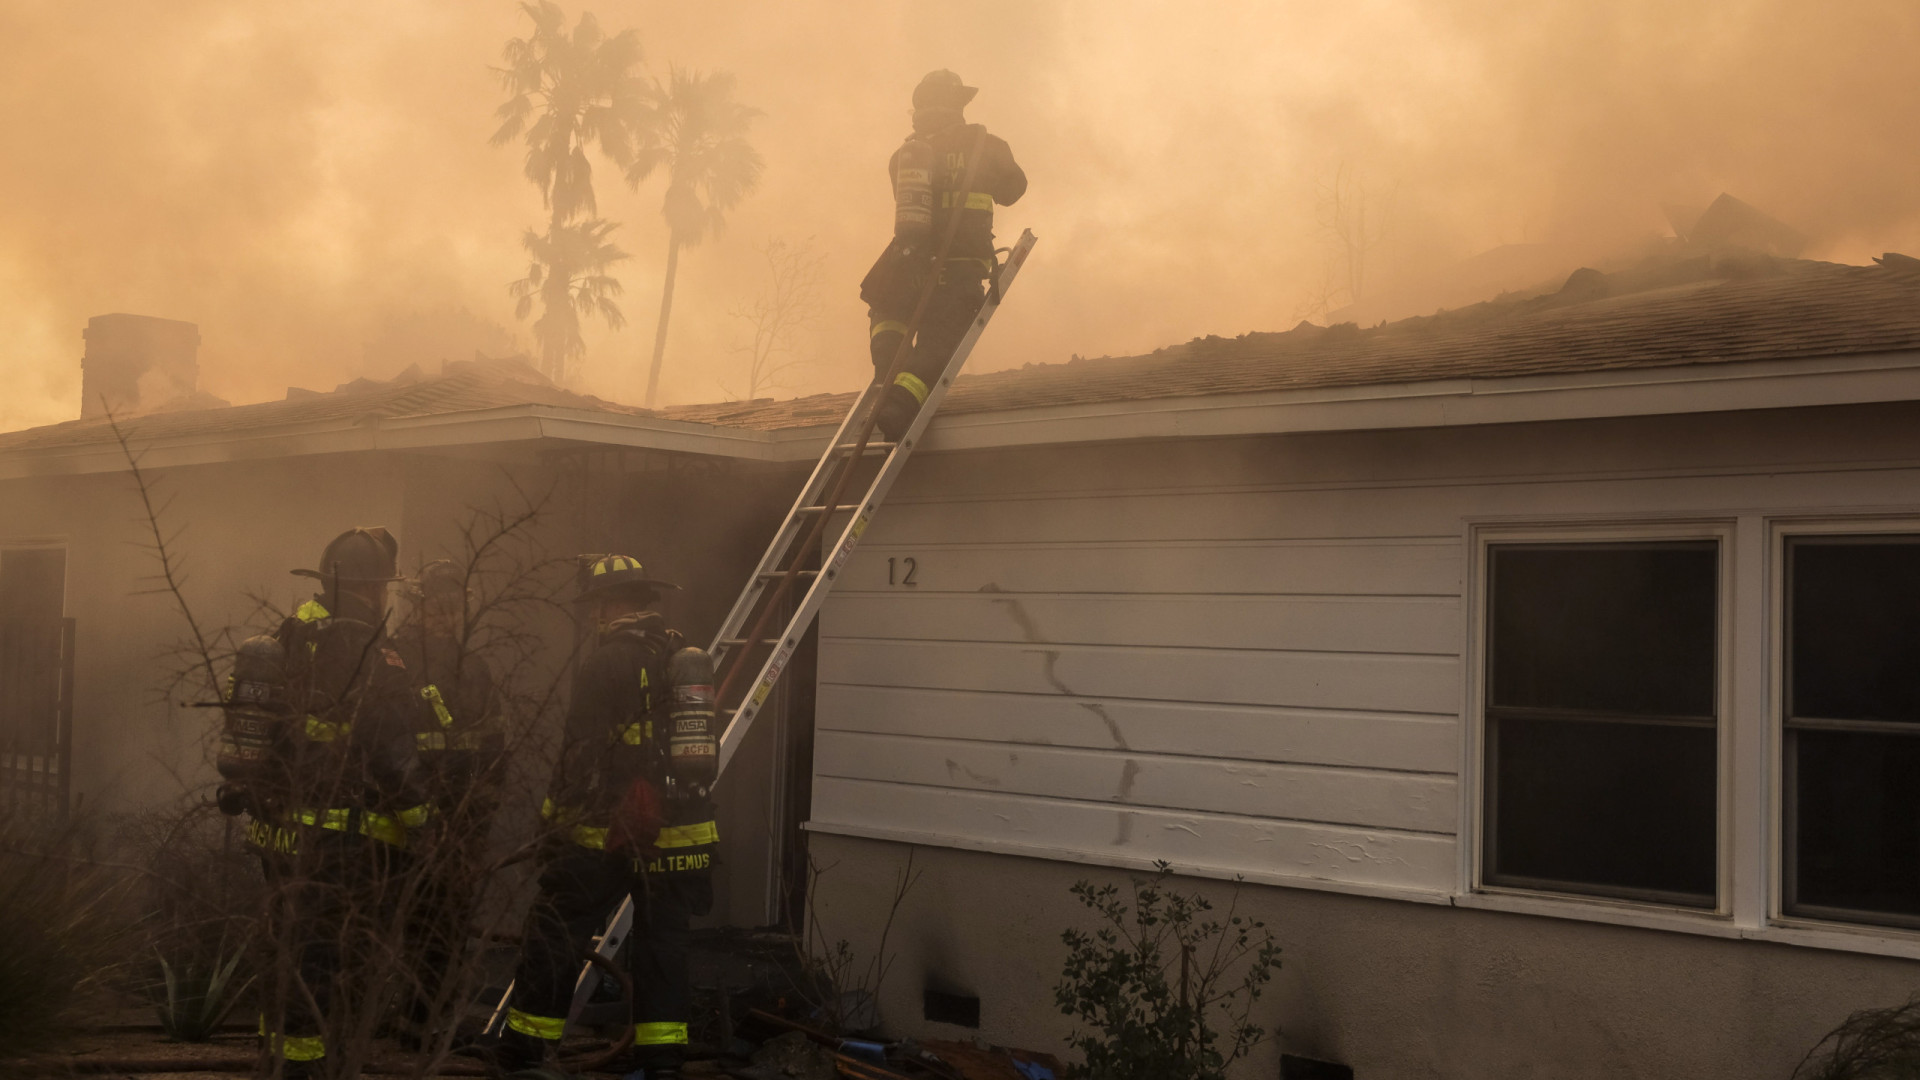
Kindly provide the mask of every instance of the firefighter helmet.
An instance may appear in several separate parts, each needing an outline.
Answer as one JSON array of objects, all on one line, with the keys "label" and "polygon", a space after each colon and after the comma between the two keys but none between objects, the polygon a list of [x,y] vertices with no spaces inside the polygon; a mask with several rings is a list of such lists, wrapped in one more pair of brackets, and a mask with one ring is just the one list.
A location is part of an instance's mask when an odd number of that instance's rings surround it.
[{"label": "firefighter helmet", "polygon": [[450,559],[443,558],[426,563],[414,577],[407,580],[405,591],[410,598],[417,601],[430,597],[443,597],[456,598],[464,596],[469,591],[465,573]]},{"label": "firefighter helmet", "polygon": [[608,555],[581,556],[581,589],[577,599],[582,601],[621,592],[634,591],[657,593],[663,590],[677,590],[680,586],[649,577],[639,560],[623,555],[612,554]]},{"label": "firefighter helmet", "polygon": [[384,527],[353,528],[334,538],[322,552],[319,570],[295,569],[292,574],[316,579],[329,587],[339,584],[380,584],[401,580],[397,573],[397,541]]},{"label": "firefighter helmet", "polygon": [[964,85],[960,77],[950,70],[940,69],[927,73],[913,91],[912,103],[915,108],[963,108],[978,93],[977,88]]}]

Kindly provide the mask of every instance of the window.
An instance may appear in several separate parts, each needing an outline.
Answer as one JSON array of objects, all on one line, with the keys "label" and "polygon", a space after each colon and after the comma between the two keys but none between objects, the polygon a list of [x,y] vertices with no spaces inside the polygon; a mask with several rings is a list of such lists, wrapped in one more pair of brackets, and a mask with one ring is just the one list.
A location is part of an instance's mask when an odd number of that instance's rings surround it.
[{"label": "window", "polygon": [[1783,900],[1787,914],[1920,927],[1920,535],[1790,537],[1786,543],[1784,732],[1785,796]]},{"label": "window", "polygon": [[1501,543],[1489,546],[1482,879],[1486,884],[1712,908],[1717,904],[1718,848],[1719,544],[1703,542]]},{"label": "window", "polygon": [[61,548],[13,548],[0,550],[0,815],[51,809],[62,813],[66,804],[73,644],[73,620],[63,618],[65,553]]}]

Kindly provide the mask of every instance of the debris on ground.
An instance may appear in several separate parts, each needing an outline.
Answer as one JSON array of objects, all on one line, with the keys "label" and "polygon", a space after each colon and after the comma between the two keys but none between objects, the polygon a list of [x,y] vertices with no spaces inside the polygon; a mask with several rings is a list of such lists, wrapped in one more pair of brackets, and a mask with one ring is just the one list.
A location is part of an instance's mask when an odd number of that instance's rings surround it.
[{"label": "debris on ground", "polygon": [[836,1055],[832,1050],[818,1044],[802,1032],[792,1031],[770,1040],[751,1056],[752,1063],[760,1068],[774,1070],[775,1075],[789,1077],[793,1080],[836,1080]]}]

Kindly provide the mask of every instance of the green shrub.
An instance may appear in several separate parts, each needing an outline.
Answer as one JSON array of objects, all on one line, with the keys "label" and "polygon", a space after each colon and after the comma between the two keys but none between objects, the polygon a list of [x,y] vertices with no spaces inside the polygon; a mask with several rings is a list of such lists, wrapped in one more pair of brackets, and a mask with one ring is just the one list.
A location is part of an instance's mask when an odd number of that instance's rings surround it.
[{"label": "green shrub", "polygon": [[229,958],[218,952],[209,963],[184,962],[178,969],[163,956],[159,957],[164,994],[157,1007],[158,1017],[164,1032],[171,1038],[186,1042],[209,1041],[254,981],[251,976],[236,985],[234,979],[245,950],[236,950]]},{"label": "green shrub", "polygon": [[1061,936],[1070,951],[1054,995],[1061,1011],[1078,1022],[1069,1043],[1083,1055],[1083,1064],[1068,1066],[1067,1076],[1089,1080],[1221,1080],[1228,1065],[1246,1054],[1266,1036],[1263,1028],[1251,1022],[1251,1010],[1280,963],[1280,949],[1263,923],[1240,915],[1231,905],[1224,918],[1214,917],[1208,899],[1169,890],[1170,865],[1160,861],[1151,880],[1133,879],[1128,897],[1114,884],[1097,887],[1082,879],[1070,890],[1103,924],[1090,933],[1069,929]]}]

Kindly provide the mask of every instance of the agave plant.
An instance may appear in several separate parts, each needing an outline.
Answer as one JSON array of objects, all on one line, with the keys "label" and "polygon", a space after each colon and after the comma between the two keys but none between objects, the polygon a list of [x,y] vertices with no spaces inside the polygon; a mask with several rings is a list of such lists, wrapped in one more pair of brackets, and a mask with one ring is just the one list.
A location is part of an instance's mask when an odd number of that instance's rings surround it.
[{"label": "agave plant", "polygon": [[190,962],[177,971],[162,954],[158,956],[164,982],[164,998],[157,1006],[158,1018],[166,1036],[181,1042],[208,1042],[254,981],[250,976],[236,986],[234,980],[244,950],[236,950],[229,958],[222,950],[205,969]]}]

